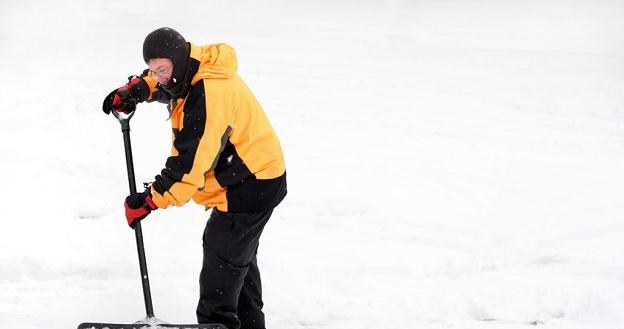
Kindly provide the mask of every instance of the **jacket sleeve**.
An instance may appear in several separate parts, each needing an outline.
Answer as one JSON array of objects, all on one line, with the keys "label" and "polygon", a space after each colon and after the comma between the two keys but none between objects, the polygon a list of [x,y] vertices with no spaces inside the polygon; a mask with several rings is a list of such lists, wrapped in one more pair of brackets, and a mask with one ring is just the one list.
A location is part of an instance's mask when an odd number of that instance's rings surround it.
[{"label": "jacket sleeve", "polygon": [[200,80],[191,90],[183,107],[183,121],[179,131],[174,131],[173,155],[167,159],[165,168],[156,177],[151,189],[153,200],[159,208],[165,208],[171,205],[180,206],[188,202],[196,191],[204,187],[205,179],[205,174],[215,167],[219,156],[225,145],[231,130],[224,117],[221,102],[212,101],[207,105],[207,95],[204,85],[204,81]]}]

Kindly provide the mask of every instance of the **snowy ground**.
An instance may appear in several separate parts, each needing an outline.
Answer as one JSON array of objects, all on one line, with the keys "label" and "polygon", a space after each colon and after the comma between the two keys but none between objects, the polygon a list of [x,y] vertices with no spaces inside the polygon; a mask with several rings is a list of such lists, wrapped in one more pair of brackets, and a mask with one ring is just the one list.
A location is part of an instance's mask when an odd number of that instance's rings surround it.
[{"label": "snowy ground", "polygon": [[[615,0],[443,1],[213,1],[209,2],[47,1],[19,0],[0,3],[0,93],[5,124],[0,128],[1,227],[0,232],[0,328],[73,328],[82,321],[133,322],[145,316],[133,232],[126,226],[121,204],[127,190],[120,126],[100,111],[102,97],[132,74],[142,71],[141,45],[145,35],[159,26],[172,26],[196,43],[228,42],[238,50],[240,73],[263,104],[281,138],[288,166],[289,194],[266,229],[260,249],[268,327],[276,329],[311,328],[526,328],[624,328],[623,190],[624,177],[624,3]],[[201,257],[201,234],[208,215],[191,203],[187,207],[154,212],[143,225],[156,316],[170,322],[193,322]],[[164,163],[169,150],[169,123],[163,107],[153,104],[143,106],[131,122],[137,181],[150,181]]]}]

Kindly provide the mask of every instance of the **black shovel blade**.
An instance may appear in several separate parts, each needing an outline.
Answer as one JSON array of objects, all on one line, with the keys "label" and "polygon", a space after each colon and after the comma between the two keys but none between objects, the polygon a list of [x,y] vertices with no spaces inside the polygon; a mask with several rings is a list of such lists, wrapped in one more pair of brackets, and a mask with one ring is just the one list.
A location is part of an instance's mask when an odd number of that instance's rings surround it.
[{"label": "black shovel blade", "polygon": [[81,323],[78,327],[78,329],[162,329],[175,329],[173,328],[182,329],[228,329],[227,327],[221,324],[146,324],[142,323],[128,324],[97,323]]}]

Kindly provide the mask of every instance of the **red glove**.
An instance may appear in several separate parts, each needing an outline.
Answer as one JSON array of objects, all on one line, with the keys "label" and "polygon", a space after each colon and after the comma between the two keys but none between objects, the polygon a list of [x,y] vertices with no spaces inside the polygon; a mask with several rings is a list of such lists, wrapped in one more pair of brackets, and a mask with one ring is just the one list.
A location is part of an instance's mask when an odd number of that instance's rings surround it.
[{"label": "red glove", "polygon": [[141,77],[135,76],[130,76],[127,84],[111,92],[106,98],[103,105],[103,110],[107,115],[113,110],[118,112],[131,113],[136,108],[136,104],[145,101],[149,95],[149,88],[146,82]]},{"label": "red glove", "polygon": [[134,229],[137,223],[141,220],[148,216],[152,210],[156,210],[158,208],[153,201],[151,195],[150,190],[146,189],[143,193],[137,193],[129,195],[125,200],[124,204],[127,221],[129,226]]}]

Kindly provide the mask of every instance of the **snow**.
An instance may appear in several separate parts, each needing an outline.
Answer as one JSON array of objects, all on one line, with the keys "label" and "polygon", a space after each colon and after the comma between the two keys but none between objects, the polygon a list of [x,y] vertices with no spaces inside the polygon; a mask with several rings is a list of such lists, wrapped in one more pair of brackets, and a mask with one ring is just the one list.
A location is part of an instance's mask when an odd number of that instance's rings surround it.
[{"label": "snow", "polygon": [[[82,1],[44,2],[25,0],[0,4],[1,86],[5,123],[0,129],[0,170],[2,182],[0,216],[0,328],[73,328],[82,322],[135,322],[145,316],[133,230],[127,229],[121,204],[128,190],[120,124],[101,113],[101,100],[127,77],[144,69],[140,48],[146,34],[162,25],[174,27],[196,44],[227,42],[237,49],[240,73],[262,103],[282,141],[287,163],[289,194],[275,212],[262,237],[260,255],[268,328],[527,328],[622,328],[624,323],[623,196],[624,176],[624,2],[606,0],[444,1],[249,1],[173,2]],[[155,315],[170,323],[194,323],[201,255],[201,235],[208,215],[201,207],[190,203],[186,207],[155,211],[143,226]],[[132,121],[132,138],[138,186],[158,173],[169,151],[170,129],[164,105],[142,105]]]}]

